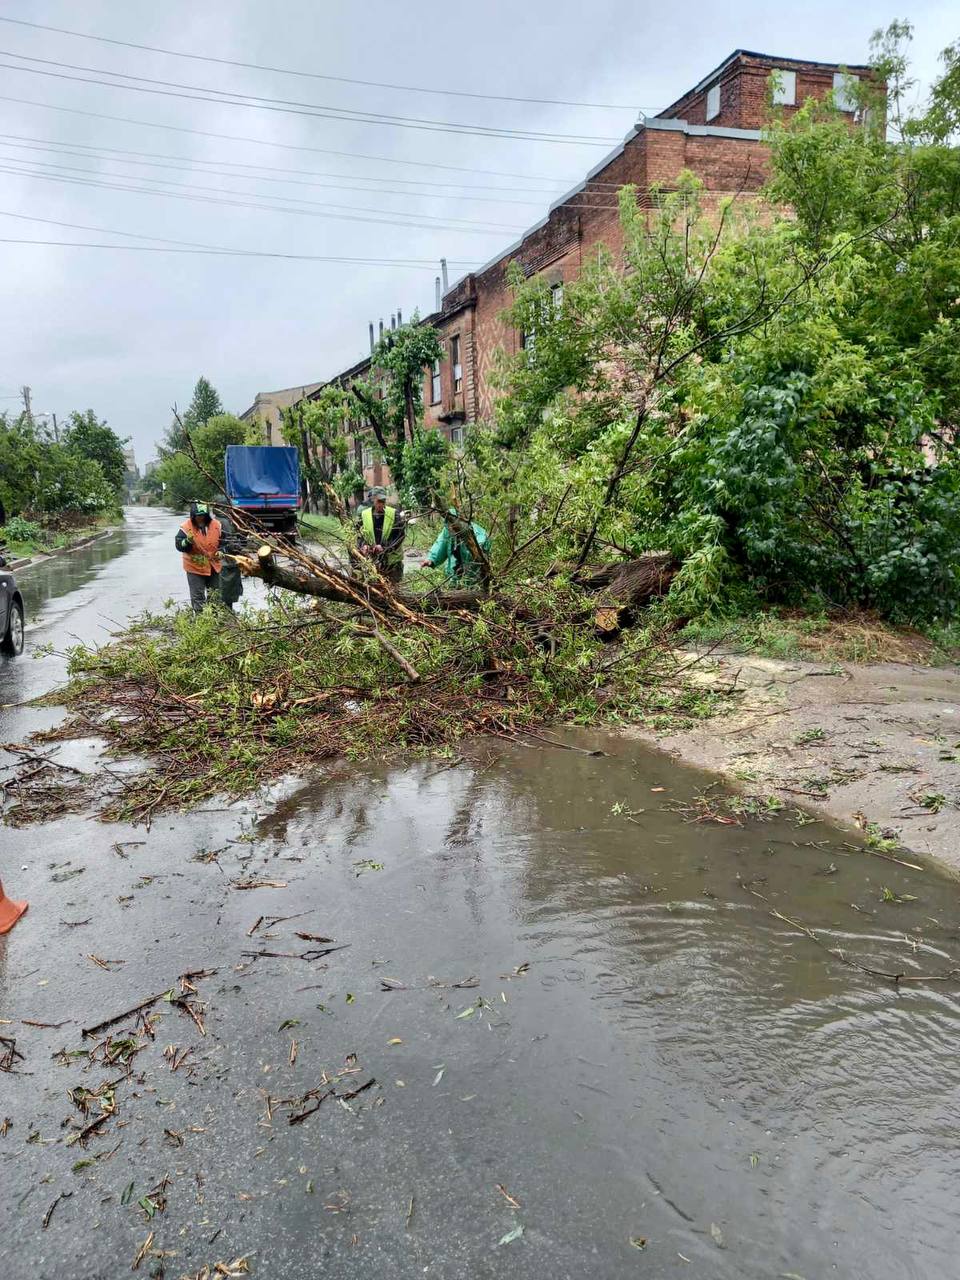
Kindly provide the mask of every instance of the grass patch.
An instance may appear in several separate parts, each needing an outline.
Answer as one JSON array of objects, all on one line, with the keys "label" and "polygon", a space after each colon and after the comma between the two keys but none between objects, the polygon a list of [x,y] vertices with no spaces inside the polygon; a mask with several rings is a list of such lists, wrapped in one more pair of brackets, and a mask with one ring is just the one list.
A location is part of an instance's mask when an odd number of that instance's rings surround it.
[{"label": "grass patch", "polygon": [[122,513],[116,512],[94,518],[65,528],[45,527],[35,522],[18,517],[11,518],[5,526],[0,526],[0,544],[7,559],[12,560],[41,555],[68,548],[89,537],[100,529],[123,518]]},{"label": "grass patch", "polygon": [[774,609],[744,617],[689,622],[679,635],[681,643],[699,647],[721,646],[740,652],[787,661],[805,660],[862,663],[894,662],[928,666],[955,663],[960,657],[960,626],[939,624],[924,632],[910,627],[893,625],[866,611],[828,613]]}]

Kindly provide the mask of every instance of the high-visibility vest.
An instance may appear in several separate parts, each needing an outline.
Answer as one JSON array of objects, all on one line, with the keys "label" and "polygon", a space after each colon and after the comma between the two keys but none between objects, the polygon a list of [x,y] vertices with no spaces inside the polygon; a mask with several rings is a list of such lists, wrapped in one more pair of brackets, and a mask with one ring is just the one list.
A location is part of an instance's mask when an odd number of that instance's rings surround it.
[{"label": "high-visibility vest", "polygon": [[[371,546],[377,545],[377,540],[374,532],[373,517],[373,506],[363,508],[361,515],[361,525],[365,541]],[[396,519],[396,509],[389,505],[384,508],[384,516],[382,530],[379,545],[385,546],[391,534]]]},{"label": "high-visibility vest", "polygon": [[186,572],[207,576],[213,571],[219,572],[221,567],[219,552],[222,528],[219,520],[212,518],[206,530],[202,530],[188,518],[180,527],[182,531],[192,537],[192,552],[183,554],[183,566]]}]

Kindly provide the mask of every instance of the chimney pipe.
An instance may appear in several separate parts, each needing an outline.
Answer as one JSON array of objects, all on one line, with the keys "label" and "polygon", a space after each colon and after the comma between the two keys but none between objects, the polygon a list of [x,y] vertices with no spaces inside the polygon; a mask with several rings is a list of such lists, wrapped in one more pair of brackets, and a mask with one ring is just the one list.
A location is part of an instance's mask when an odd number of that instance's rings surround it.
[{"label": "chimney pipe", "polygon": [[442,308],[442,300],[441,279],[439,275],[435,279],[435,311],[440,312]]},{"label": "chimney pipe", "polygon": [[384,331],[384,322],[382,317],[379,322],[379,337],[382,339]]},{"label": "chimney pipe", "polygon": [[370,351],[372,352],[375,344],[374,331],[374,326],[373,322],[369,322],[369,341]]},{"label": "chimney pipe", "polygon": [[398,306],[397,313],[397,323],[398,327],[402,327],[402,316],[400,308]]},{"label": "chimney pipe", "polygon": [[448,280],[448,274],[447,261],[445,258],[441,258],[441,268],[443,291],[445,295],[449,287]]},{"label": "chimney pipe", "polygon": [[391,330],[395,330],[396,326],[396,318],[395,313],[391,313],[390,322],[390,326]]}]

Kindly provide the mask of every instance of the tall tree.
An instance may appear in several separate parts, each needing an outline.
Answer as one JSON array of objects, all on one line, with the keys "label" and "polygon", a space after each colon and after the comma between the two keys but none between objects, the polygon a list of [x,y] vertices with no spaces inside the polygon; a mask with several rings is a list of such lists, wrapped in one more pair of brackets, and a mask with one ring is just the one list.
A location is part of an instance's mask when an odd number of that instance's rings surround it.
[{"label": "tall tree", "polygon": [[211,418],[225,413],[218,393],[211,383],[204,376],[200,376],[195,385],[190,405],[179,420],[176,417],[167,429],[164,442],[160,452],[170,454],[184,448],[186,443],[185,432],[191,433],[208,422]]},{"label": "tall tree", "polygon": [[129,438],[122,439],[107,425],[106,421],[99,420],[91,408],[85,412],[73,411],[70,415],[63,442],[67,450],[71,453],[98,463],[109,485],[118,494],[122,490],[127,469],[124,454],[124,446],[129,442]]}]

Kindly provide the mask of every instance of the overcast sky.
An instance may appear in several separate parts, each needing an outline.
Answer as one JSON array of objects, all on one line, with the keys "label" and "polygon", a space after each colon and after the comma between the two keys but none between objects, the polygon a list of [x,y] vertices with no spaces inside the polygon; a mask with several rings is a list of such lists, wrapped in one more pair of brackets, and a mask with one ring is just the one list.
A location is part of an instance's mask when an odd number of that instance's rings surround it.
[{"label": "overcast sky", "polygon": [[[0,409],[16,409],[18,388],[31,385],[35,413],[92,407],[133,443],[141,466],[201,373],[215,383],[227,408],[240,413],[259,391],[322,380],[365,354],[368,321],[432,310],[439,258],[451,260],[451,278],[497,254],[630,129],[639,111],[656,112],[702,78],[736,47],[823,61],[865,62],[871,30],[901,16],[915,22],[914,69],[924,89],[937,72],[937,53],[960,34],[956,2],[846,4],[809,0],[794,6],[742,0],[737,5],[639,0],[483,0],[470,6],[390,0],[204,0],[121,0],[3,0],[0,15],[137,44],[321,75],[415,87],[416,93],[186,59],[0,21],[0,237],[141,246],[123,251],[0,243]],[[594,143],[477,136],[335,117],[338,111],[377,113],[417,121],[596,138]],[[145,252],[165,240],[237,250],[424,262],[401,266]],[[503,101],[420,91],[425,89],[598,104],[590,107]],[[272,100],[255,106],[201,101],[212,89]]]}]

